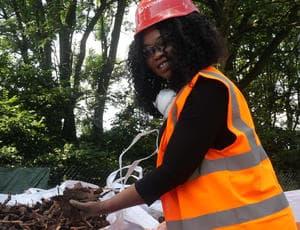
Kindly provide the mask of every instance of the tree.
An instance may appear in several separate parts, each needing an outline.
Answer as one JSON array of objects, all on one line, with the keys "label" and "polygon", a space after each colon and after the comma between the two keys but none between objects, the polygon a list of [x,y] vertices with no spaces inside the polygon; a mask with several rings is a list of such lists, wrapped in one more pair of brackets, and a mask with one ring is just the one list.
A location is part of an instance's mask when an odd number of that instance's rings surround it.
[{"label": "tree", "polygon": [[[40,81],[44,81],[38,87],[52,91],[61,92],[60,101],[52,100],[53,104],[52,107],[56,109],[56,114],[49,114],[44,105],[39,104],[41,113],[46,117],[47,125],[51,130],[53,126],[62,133],[56,133],[57,136],[61,135],[66,141],[76,142],[76,133],[74,109],[78,99],[82,93],[79,88],[81,80],[81,71],[86,53],[85,49],[87,40],[99,19],[110,6],[115,2],[122,4],[125,1],[86,1],[66,0],[62,1],[22,0],[15,0],[11,1],[5,0],[0,3],[0,29],[2,36],[10,42],[9,46],[12,53],[16,54],[14,65],[18,68],[27,70],[28,68],[39,74],[35,77]],[[14,94],[19,95],[23,94],[24,85],[20,84],[14,90]],[[75,36],[81,35],[79,50],[77,52]],[[15,74],[10,81],[15,82],[19,80],[20,74]],[[113,37],[118,35],[116,31]],[[30,86],[26,90],[30,91]],[[113,58],[110,62],[114,62]]]},{"label": "tree", "polygon": [[[44,153],[50,150],[59,160],[51,162],[55,165],[65,156],[65,149],[53,150],[54,145],[50,148],[43,144],[37,145],[35,141],[62,146],[67,142],[77,143],[76,123],[80,120],[85,133],[78,143],[89,142],[98,144],[105,150],[104,155],[119,154],[139,131],[152,127],[157,127],[160,120],[154,119],[136,108],[130,88],[117,96],[108,91],[110,84],[127,77],[126,67],[116,64],[116,51],[118,46],[121,24],[129,6],[132,1],[118,0],[83,1],[71,0],[1,0],[0,7],[0,102],[5,110],[2,114],[11,114],[11,118],[7,115],[0,115],[0,128],[1,137],[7,141],[0,143],[1,154],[21,157],[14,158],[17,165],[26,154],[31,157],[34,150]],[[228,48],[228,57],[220,67],[244,91],[254,115],[255,122],[263,144],[280,169],[287,167],[295,168],[299,162],[299,123],[300,111],[299,102],[300,98],[299,65],[299,14],[299,4],[294,0],[247,0],[243,1],[229,0],[194,0],[202,11],[213,19],[226,40]],[[107,102],[116,98],[115,103],[122,104],[122,109],[116,119],[112,129],[106,132],[103,131],[103,115]],[[101,43],[100,54],[91,53],[88,57],[86,50],[87,41],[92,33],[97,34],[97,38]],[[145,152],[153,146],[153,137],[133,150],[133,158],[139,153]],[[83,155],[87,152],[95,152],[95,146],[89,149],[90,143],[86,149],[77,151]],[[78,101],[87,100],[87,111],[80,108]],[[14,127],[18,130],[18,136],[13,133],[9,127]],[[48,155],[42,157],[40,162],[47,163]],[[72,145],[72,149],[67,153],[71,155],[77,147]],[[27,137],[21,142],[20,135]],[[80,112],[74,114],[74,109]],[[21,118],[15,114],[22,114]]]},{"label": "tree", "polygon": [[107,37],[109,30],[107,30],[107,25],[105,25],[105,20],[103,17],[101,21],[100,32],[100,36],[102,43],[102,54],[103,64],[100,71],[97,81],[96,85],[95,102],[94,113],[93,134],[95,143],[101,143],[103,132],[103,116],[105,108],[105,104],[107,100],[107,96],[108,88],[115,63],[117,50],[123,17],[125,12],[125,9],[127,5],[126,1],[118,1],[117,9],[115,15],[113,28],[111,34],[111,41],[108,45]]},{"label": "tree", "polygon": [[199,0],[200,8],[214,19],[218,28],[226,39],[229,50],[228,57],[223,67],[225,72],[235,80],[242,89],[246,88],[250,83],[258,78],[263,71],[269,58],[276,53],[279,46],[283,41],[288,39],[290,33],[296,30],[296,26],[299,25],[299,16],[297,13],[299,9],[299,5],[296,1],[292,0],[273,1],[269,0],[251,1],[253,0],[244,1],[228,0],[230,1],[215,0],[213,1]]}]

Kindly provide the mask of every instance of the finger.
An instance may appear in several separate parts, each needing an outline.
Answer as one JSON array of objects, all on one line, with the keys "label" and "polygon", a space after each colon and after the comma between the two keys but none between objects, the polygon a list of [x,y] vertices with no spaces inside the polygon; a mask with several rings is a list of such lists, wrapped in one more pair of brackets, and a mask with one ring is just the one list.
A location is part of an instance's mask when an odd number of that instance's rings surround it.
[{"label": "finger", "polygon": [[84,204],[81,202],[74,200],[71,199],[69,202],[72,206],[76,208],[81,210],[85,208]]},{"label": "finger", "polygon": [[158,227],[157,230],[167,230],[166,222],[162,222]]}]

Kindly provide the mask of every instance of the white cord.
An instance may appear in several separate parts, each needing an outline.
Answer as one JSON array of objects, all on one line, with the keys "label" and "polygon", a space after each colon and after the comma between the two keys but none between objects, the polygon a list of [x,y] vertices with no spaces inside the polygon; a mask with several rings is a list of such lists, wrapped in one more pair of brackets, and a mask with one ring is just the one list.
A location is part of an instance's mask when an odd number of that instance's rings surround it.
[{"label": "white cord", "polygon": [[142,137],[150,134],[155,132],[157,133],[156,144],[156,148],[154,152],[153,152],[148,156],[141,159],[135,160],[130,166],[124,178],[125,179],[120,181],[123,186],[124,189],[126,183],[128,179],[131,175],[136,167],[140,162],[150,158],[151,157],[157,153],[158,147],[159,130],[157,129],[153,129],[153,130],[141,132],[142,133],[137,134],[129,146],[120,154],[119,159],[119,166],[120,178],[122,178],[122,167],[123,169],[122,163],[122,159],[124,155],[134,144],[138,142],[138,140]]}]

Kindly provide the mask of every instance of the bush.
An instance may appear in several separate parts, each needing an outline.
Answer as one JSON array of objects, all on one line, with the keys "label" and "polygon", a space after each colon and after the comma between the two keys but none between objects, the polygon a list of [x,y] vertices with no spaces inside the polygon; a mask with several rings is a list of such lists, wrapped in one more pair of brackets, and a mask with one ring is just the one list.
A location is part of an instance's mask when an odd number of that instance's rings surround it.
[{"label": "bush", "polygon": [[[13,97],[9,98],[7,93],[4,91],[0,100],[0,138],[1,157],[7,159],[10,163],[9,156],[16,156],[18,153],[18,159],[22,158],[25,161],[30,160],[31,158],[48,150],[48,139],[45,135],[47,131],[43,122],[43,118],[36,115],[34,111],[29,111],[23,108],[19,101],[17,97]],[[6,156],[2,156],[3,153]],[[10,158],[11,160],[14,158]]]},{"label": "bush", "polygon": [[50,168],[50,177],[49,186],[52,187],[56,185],[60,184],[65,180],[71,179],[74,180],[79,180],[99,185],[100,186],[104,186],[106,182],[106,178],[110,173],[118,168],[117,158],[106,152],[102,151],[91,145],[86,144],[80,147],[77,147],[71,144],[66,144],[63,148],[59,149],[58,147],[55,151],[49,154],[46,154],[34,160],[33,165],[48,167]]}]

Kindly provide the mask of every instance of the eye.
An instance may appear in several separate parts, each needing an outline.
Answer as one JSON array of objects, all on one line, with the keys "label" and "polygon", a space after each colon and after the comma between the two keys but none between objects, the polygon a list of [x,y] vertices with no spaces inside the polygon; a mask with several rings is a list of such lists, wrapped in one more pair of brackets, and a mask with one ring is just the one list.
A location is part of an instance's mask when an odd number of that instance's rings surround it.
[{"label": "eye", "polygon": [[143,47],[142,52],[144,57],[147,58],[148,58],[154,55],[156,51],[162,52],[167,46],[168,45],[166,41],[161,37],[159,37],[156,41],[154,45],[153,46],[147,45]]},{"label": "eye", "polygon": [[153,46],[147,46],[143,48],[142,52],[144,57],[147,58],[151,56],[156,52],[156,48]]}]

